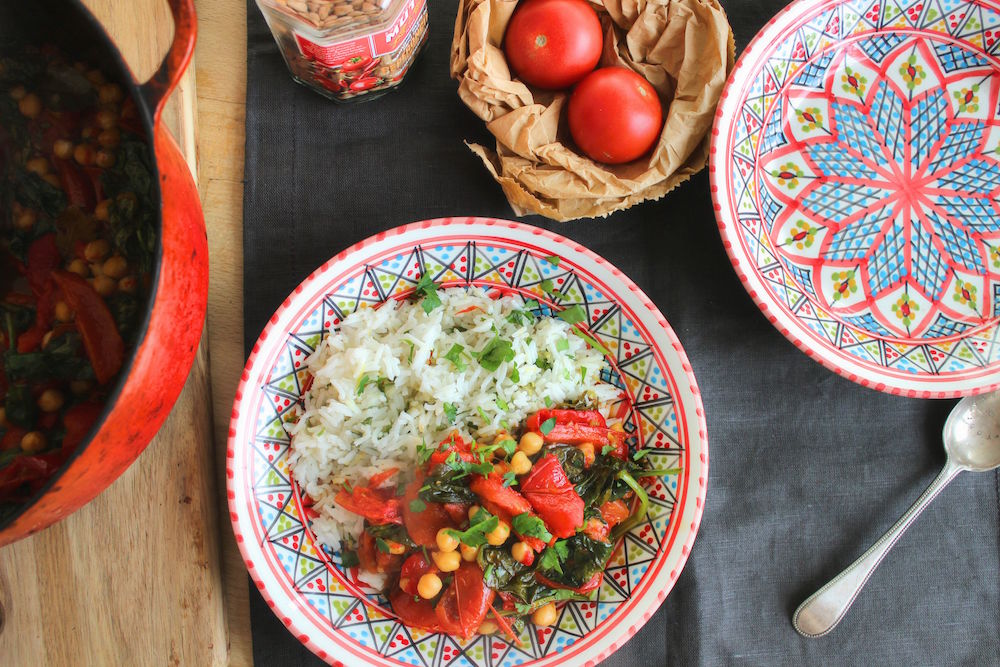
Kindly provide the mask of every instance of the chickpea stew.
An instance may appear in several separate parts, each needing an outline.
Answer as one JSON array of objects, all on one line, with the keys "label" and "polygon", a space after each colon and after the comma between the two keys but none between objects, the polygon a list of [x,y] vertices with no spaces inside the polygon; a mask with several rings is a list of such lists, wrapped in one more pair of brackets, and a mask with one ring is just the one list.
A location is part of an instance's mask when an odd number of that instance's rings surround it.
[{"label": "chickpea stew", "polygon": [[603,581],[604,571],[621,537],[644,518],[650,500],[639,480],[669,472],[651,469],[642,449],[630,458],[621,424],[609,425],[598,410],[544,409],[529,416],[520,429],[520,437],[501,431],[491,443],[466,442],[456,432],[435,447],[418,447],[419,468],[413,481],[404,486],[393,482],[399,470],[395,467],[375,474],[365,486],[343,487],[333,499],[340,507],[365,518],[365,528],[356,544],[342,546],[343,565],[387,576],[385,593],[398,617],[409,626],[466,637],[502,631],[515,642],[525,622],[548,626],[557,622],[557,605],[566,600],[587,598]]},{"label": "chickpea stew", "polygon": [[55,47],[25,48],[0,56],[0,278],[0,520],[8,516],[37,493],[83,441],[99,418],[144,321],[157,250],[157,219],[155,183],[145,131],[134,101],[99,69],[66,59]]}]

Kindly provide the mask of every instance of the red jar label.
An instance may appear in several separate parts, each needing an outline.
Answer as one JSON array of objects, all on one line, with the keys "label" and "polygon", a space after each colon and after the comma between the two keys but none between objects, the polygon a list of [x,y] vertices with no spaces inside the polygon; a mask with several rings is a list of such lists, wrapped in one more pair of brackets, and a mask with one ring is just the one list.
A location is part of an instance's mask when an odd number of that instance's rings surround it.
[{"label": "red jar label", "polygon": [[310,41],[296,32],[295,38],[303,55],[328,67],[335,67],[354,57],[370,57],[375,58],[392,53],[405,43],[410,34],[418,24],[418,19],[426,9],[426,0],[408,0],[403,6],[393,23],[385,30],[363,37],[324,44],[320,44]]}]

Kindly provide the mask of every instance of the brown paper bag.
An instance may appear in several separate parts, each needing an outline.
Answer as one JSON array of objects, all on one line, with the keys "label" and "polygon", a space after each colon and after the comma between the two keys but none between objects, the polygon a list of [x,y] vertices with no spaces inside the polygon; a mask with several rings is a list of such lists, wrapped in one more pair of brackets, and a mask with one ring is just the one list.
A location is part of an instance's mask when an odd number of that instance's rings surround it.
[{"label": "brown paper bag", "polygon": [[591,160],[574,149],[562,116],[568,92],[533,90],[511,76],[502,51],[503,36],[518,0],[460,0],[451,54],[451,76],[459,81],[459,95],[466,105],[483,120],[496,139],[496,149],[469,143],[501,186],[517,216],[535,213],[560,221],[607,215],[649,199],[657,199],[705,167],[709,153],[709,133],[721,91],[734,61],[734,42],[725,13],[716,0],[608,0],[593,2],[605,31],[604,50],[599,66],[622,65],[638,71],[658,90],[666,118],[660,139],[650,156],[624,165],[607,165]]}]

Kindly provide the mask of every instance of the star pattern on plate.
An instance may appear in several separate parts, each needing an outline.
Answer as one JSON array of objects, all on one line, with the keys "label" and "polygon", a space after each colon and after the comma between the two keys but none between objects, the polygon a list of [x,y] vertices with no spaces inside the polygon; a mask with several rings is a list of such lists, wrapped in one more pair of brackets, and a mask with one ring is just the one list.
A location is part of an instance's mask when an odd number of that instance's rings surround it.
[{"label": "star pattern on plate", "polygon": [[342,568],[340,556],[315,542],[309,527],[313,512],[293,481],[288,461],[290,442],[285,425],[302,411],[301,395],[308,379],[303,360],[352,311],[410,292],[425,272],[446,286],[474,285],[482,289],[510,289],[541,301],[540,316],[578,303],[587,312],[587,330],[609,349],[616,363],[606,365],[601,377],[634,395],[625,426],[630,448],[649,447],[648,457],[656,468],[681,468],[686,448],[679,433],[674,401],[669,392],[669,370],[658,363],[650,343],[615,300],[577,274],[566,261],[557,262],[515,246],[470,243],[417,247],[374,265],[368,265],[329,291],[287,336],[283,349],[259,389],[264,397],[256,414],[252,458],[252,496],[264,548],[281,564],[287,584],[330,627],[353,639],[360,647],[407,664],[435,667],[442,665],[501,667],[523,664],[566,649],[608,619],[631,594],[661,550],[674,521],[679,473],[652,479],[646,487],[652,504],[645,520],[627,535],[609,564],[603,585],[589,601],[565,603],[554,626],[541,629],[527,623],[516,645],[502,635],[480,636],[467,640],[405,627],[392,614],[389,601],[357,579],[355,570]]}]

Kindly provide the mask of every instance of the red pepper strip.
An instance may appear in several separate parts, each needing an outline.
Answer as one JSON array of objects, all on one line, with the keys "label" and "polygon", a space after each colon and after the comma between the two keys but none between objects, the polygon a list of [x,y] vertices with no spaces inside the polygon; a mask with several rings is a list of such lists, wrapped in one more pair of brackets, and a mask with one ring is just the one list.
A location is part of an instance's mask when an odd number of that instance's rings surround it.
[{"label": "red pepper strip", "polygon": [[67,303],[76,314],[76,323],[83,339],[84,345],[99,383],[105,384],[114,378],[120,369],[124,360],[124,343],[118,331],[114,320],[105,302],[86,280],[75,274],[63,271],[56,271],[51,275],[62,290]]},{"label": "red pepper strip", "polygon": [[36,296],[40,296],[45,292],[50,290],[49,283],[52,272],[61,264],[61,258],[56,242],[56,237],[53,232],[42,236],[33,241],[28,249],[26,259],[26,275],[32,291]]},{"label": "red pepper strip", "polygon": [[35,351],[39,348],[46,332],[46,327],[39,327],[37,324],[18,336],[17,345],[17,349],[18,353],[23,354]]},{"label": "red pepper strip", "polygon": [[564,409],[543,409],[528,417],[526,421],[526,429],[533,431],[539,431],[541,424],[550,419],[555,418],[557,426],[572,424],[591,426],[606,427],[605,417],[596,411],[591,411]]},{"label": "red pepper strip", "polygon": [[63,418],[65,433],[62,443],[63,450],[72,451],[86,436],[90,429],[100,416],[104,406],[100,403],[84,402],[76,405],[68,409]]},{"label": "red pepper strip", "polygon": [[66,194],[69,204],[85,211],[92,211],[96,203],[96,196],[92,181],[72,161],[57,158],[53,160],[62,188]]},{"label": "red pepper strip", "polygon": [[3,295],[3,302],[20,306],[28,306],[32,307],[35,305],[36,301],[35,297],[26,294],[11,292]]},{"label": "red pepper strip", "polygon": [[581,594],[585,594],[597,589],[603,581],[604,571],[598,571],[586,582],[578,588],[572,588],[549,579],[539,573],[535,573],[536,580],[540,583],[551,588],[571,590],[576,593]]},{"label": "red pepper strip", "polygon": [[29,486],[29,495],[37,490],[56,471],[63,461],[63,456],[61,452],[53,452],[48,454],[30,456],[26,455],[18,456],[0,471],[0,499],[9,500],[20,498],[20,494],[15,494],[26,482]]},{"label": "red pepper strip", "polygon": [[531,507],[528,501],[519,493],[509,486],[504,486],[502,477],[495,472],[486,477],[475,475],[469,485],[470,489],[482,499],[504,510],[508,515],[515,516],[530,511]]},{"label": "red pepper strip", "polygon": [[386,498],[376,490],[366,487],[355,487],[349,492],[343,488],[338,491],[334,498],[335,502],[342,507],[369,520],[372,524],[381,525],[392,523],[402,525],[403,521],[400,500],[394,497]]},{"label": "red pepper strip", "polygon": [[398,473],[399,469],[398,467],[393,467],[379,473],[371,477],[367,485],[369,488],[374,489],[381,487],[383,483]]},{"label": "red pepper strip", "polygon": [[437,450],[432,453],[428,461],[428,467],[431,468],[445,462],[453,452],[462,460],[468,462],[473,462],[475,458],[471,451],[471,447],[458,433],[453,433],[439,443]]},{"label": "red pepper strip", "polygon": [[521,484],[521,491],[531,506],[544,521],[549,532],[556,537],[565,538],[571,537],[584,522],[584,502],[577,493],[558,460],[554,455],[548,454],[537,461]]},{"label": "red pepper strip", "polygon": [[498,625],[508,637],[512,639],[514,644],[521,648],[522,645],[517,635],[513,631],[512,627],[510,625],[496,610],[491,603],[488,607],[493,614]]},{"label": "red pepper strip", "polygon": [[632,514],[627,504],[623,500],[606,501],[600,508],[600,512],[604,521],[612,528],[628,518]]},{"label": "red pepper strip", "polygon": [[610,531],[609,525],[601,520],[593,517],[587,520],[583,533],[592,540],[599,541],[606,541],[608,535]]}]

